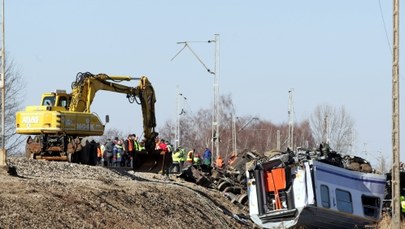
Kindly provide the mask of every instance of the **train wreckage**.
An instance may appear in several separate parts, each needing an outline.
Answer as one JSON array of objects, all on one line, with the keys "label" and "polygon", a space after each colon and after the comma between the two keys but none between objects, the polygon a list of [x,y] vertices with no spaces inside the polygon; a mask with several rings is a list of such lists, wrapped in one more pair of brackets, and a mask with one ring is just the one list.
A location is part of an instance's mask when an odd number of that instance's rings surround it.
[{"label": "train wreckage", "polygon": [[[308,228],[364,228],[368,225],[378,223],[381,219],[386,186],[386,176],[374,173],[369,162],[359,157],[351,156],[343,156],[321,145],[315,150],[298,149],[294,152],[290,150],[283,152],[270,152],[260,155],[254,152],[245,151],[236,156],[232,162],[222,169],[216,169],[211,173],[191,167],[184,170],[179,176],[189,181],[208,187],[218,189],[235,204],[249,208],[250,219],[257,225],[264,228],[292,228],[298,226],[304,226]],[[240,220],[247,220],[242,217],[236,217]]]}]

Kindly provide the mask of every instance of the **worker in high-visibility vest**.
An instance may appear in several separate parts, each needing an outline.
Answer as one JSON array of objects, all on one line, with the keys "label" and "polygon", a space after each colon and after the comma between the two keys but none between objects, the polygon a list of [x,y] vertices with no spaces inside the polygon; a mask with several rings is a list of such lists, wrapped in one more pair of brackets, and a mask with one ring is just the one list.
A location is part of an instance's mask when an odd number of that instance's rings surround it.
[{"label": "worker in high-visibility vest", "polygon": [[123,162],[124,166],[131,166],[132,164],[133,155],[134,151],[134,144],[133,139],[131,133],[124,142],[124,147]]},{"label": "worker in high-visibility vest", "polygon": [[193,164],[198,166],[201,165],[201,158],[199,154],[200,153],[194,153],[193,162]]},{"label": "worker in high-visibility vest", "polygon": [[180,151],[180,171],[183,170],[184,166],[184,162],[186,161],[187,157],[187,155],[184,148],[183,147],[179,147]]},{"label": "worker in high-visibility vest", "polygon": [[136,139],[137,139],[135,134],[130,134],[124,143],[125,145],[126,162],[126,166],[133,167],[134,167],[134,159],[135,153],[138,149],[139,148],[139,144]]},{"label": "worker in high-visibility vest", "polygon": [[100,143],[100,148],[101,156],[100,165],[105,166],[104,162],[105,160],[105,155],[104,157],[105,153],[104,155],[105,149],[105,143],[101,144]]},{"label": "worker in high-visibility vest", "polygon": [[192,150],[191,150],[187,153],[186,160],[184,164],[184,168],[188,167],[189,166],[193,165],[194,151],[196,150],[194,149]]},{"label": "worker in high-visibility vest", "polygon": [[197,151],[197,154],[195,151],[193,159],[193,163],[194,167],[198,169],[199,170],[201,170],[202,160],[200,155]]},{"label": "worker in high-visibility vest", "polygon": [[222,158],[219,154],[216,160],[216,166],[218,169],[222,169],[224,165],[223,162]]},{"label": "worker in high-visibility vest", "polygon": [[132,134],[132,138],[134,146],[133,154],[131,155],[132,157],[132,161],[131,159],[132,164],[132,168],[134,168],[138,167],[139,161],[139,152],[142,151],[141,147],[139,143],[138,138],[135,134]]},{"label": "worker in high-visibility vest", "polygon": [[405,197],[401,195],[400,197],[401,211],[403,213],[405,213]]},{"label": "worker in high-visibility vest", "polygon": [[103,157],[102,149],[101,148],[102,144],[97,144],[97,164],[101,164],[101,160]]},{"label": "worker in high-visibility vest", "polygon": [[172,165],[170,169],[171,172],[176,173],[180,172],[180,163],[181,155],[181,151],[178,147],[174,153],[172,153]]}]

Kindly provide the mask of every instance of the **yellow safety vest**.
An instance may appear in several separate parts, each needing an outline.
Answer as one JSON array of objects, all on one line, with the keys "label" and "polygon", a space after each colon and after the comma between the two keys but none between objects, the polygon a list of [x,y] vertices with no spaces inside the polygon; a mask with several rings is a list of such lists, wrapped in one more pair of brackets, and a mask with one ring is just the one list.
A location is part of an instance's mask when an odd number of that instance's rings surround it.
[{"label": "yellow safety vest", "polygon": [[138,141],[135,140],[133,141],[134,145],[134,150],[137,151],[141,151],[140,146],[138,142]]},{"label": "yellow safety vest", "polygon": [[196,156],[194,158],[194,164],[199,165],[201,164],[201,158]]},{"label": "yellow safety vest", "polygon": [[186,153],[184,149],[180,149],[180,162],[182,162],[186,161],[186,157],[187,157]]},{"label": "yellow safety vest", "polygon": [[193,153],[194,152],[190,151],[187,153],[187,157],[186,161],[193,161]]},{"label": "yellow safety vest", "polygon": [[172,154],[172,158],[173,162],[180,162],[181,157],[179,156],[181,156],[180,151],[178,151]]}]

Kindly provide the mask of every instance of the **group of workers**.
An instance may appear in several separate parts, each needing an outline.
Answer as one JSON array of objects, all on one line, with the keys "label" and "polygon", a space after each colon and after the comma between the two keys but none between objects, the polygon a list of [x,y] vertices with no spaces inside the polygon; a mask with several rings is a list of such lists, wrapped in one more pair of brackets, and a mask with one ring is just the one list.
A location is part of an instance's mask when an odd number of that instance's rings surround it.
[{"label": "group of workers", "polygon": [[[184,169],[192,165],[198,169],[205,170],[212,170],[212,154],[209,148],[204,148],[199,152],[194,149],[187,151],[183,147],[179,147],[174,150],[172,145],[167,141],[163,139],[156,139],[156,145],[155,150],[165,151],[171,158],[171,166],[166,168],[168,170],[163,173],[169,174],[167,173],[179,173]],[[224,163],[221,157],[222,156],[218,156],[214,164],[216,168],[220,169],[224,167]]]},{"label": "group of workers", "polygon": [[[104,143],[99,145],[97,149],[98,164],[103,166],[114,167],[136,167],[138,162],[136,153],[145,149],[142,143],[138,141],[138,137],[134,134],[130,134],[126,139],[120,139],[116,136],[113,140],[109,139]],[[202,154],[194,149],[187,151],[182,147],[179,147],[173,151],[173,147],[167,140],[156,138],[155,150],[163,151],[168,153],[167,155],[171,156],[172,164],[168,169],[167,173],[179,173],[185,168],[192,165],[198,168],[206,168],[210,169],[212,164],[212,154],[209,148],[202,149]],[[215,162],[215,166],[218,168],[222,168],[224,164],[221,156],[218,156]]]},{"label": "group of workers", "polygon": [[144,148],[144,146],[138,142],[138,138],[135,134],[131,134],[125,139],[120,139],[117,137],[113,138],[115,140],[109,139],[103,144],[100,144],[97,150],[98,164],[105,166],[112,167],[133,167],[133,163],[136,163],[135,156],[136,158],[136,151],[142,151]]},{"label": "group of workers", "polygon": [[[171,171],[174,172],[179,172],[183,170],[185,168],[191,165],[193,165],[199,169],[203,167],[207,169],[210,169],[212,164],[212,154],[209,148],[205,148],[202,154],[201,154],[194,149],[191,150],[186,153],[185,149],[181,147],[178,147],[172,154],[172,166]],[[220,155],[219,155],[216,160],[215,162],[215,166],[220,169],[224,167],[224,163]]]},{"label": "group of workers", "polygon": [[192,165],[199,167],[202,165],[209,167],[211,166],[212,154],[211,152],[207,147],[202,154],[198,153],[194,148],[186,153],[185,149],[181,147],[178,147],[172,154],[172,167],[171,171],[174,172],[180,172],[182,169]]}]

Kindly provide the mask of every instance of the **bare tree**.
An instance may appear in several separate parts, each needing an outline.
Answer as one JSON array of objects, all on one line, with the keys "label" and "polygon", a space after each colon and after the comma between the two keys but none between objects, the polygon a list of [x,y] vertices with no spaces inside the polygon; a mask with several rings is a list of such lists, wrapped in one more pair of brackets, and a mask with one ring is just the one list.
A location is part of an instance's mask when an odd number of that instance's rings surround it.
[{"label": "bare tree", "polygon": [[296,123],[294,126],[294,146],[297,147],[312,148],[316,146],[316,143],[313,138],[310,126],[309,120],[305,120],[300,123]]},{"label": "bare tree", "polygon": [[21,147],[26,138],[22,135],[16,134],[15,125],[15,116],[16,112],[20,110],[24,95],[25,84],[22,76],[20,72],[17,68],[13,60],[6,59],[6,66],[5,89],[6,87],[5,96],[5,136],[6,148],[8,155],[22,155],[23,153]]},{"label": "bare tree", "polygon": [[175,135],[174,133],[175,129],[175,125],[173,121],[168,120],[168,121],[165,122],[162,127],[160,127],[158,131],[159,133],[159,137],[164,139],[167,140],[173,144],[175,140]]},{"label": "bare tree", "polygon": [[[182,116],[180,120],[180,146],[199,151],[203,151],[205,147],[211,148],[212,138],[212,131],[211,127],[212,119],[212,113],[210,109],[201,109],[195,114],[186,111]],[[231,117],[234,112],[232,100],[230,95],[220,97],[220,117],[221,123],[219,136],[220,144],[220,152],[224,151],[227,144],[224,145],[228,138],[230,139],[231,131]],[[159,135],[163,138],[171,140],[168,141],[174,142],[173,133],[174,125],[172,121],[166,121],[159,129]]]},{"label": "bare tree", "polygon": [[206,109],[202,109],[195,115],[186,115],[180,122],[180,129],[182,141],[181,144],[182,147],[186,146],[192,149],[196,149],[198,153],[198,151],[202,151],[206,147],[210,147],[211,141],[211,113]]},{"label": "bare tree", "polygon": [[233,117],[235,113],[235,111],[232,98],[230,94],[226,95],[224,95],[220,97],[220,124],[219,135],[220,147],[219,154],[223,159],[227,160],[228,157],[230,157],[232,150],[232,131]]},{"label": "bare tree", "polygon": [[311,116],[310,121],[311,128],[314,139],[317,143],[323,142],[327,142],[335,151],[342,153],[350,153],[351,148],[355,139],[354,121],[346,110],[343,106],[337,109],[328,105],[318,105]]},{"label": "bare tree", "polygon": [[115,128],[109,128],[107,129],[106,129],[103,135],[97,138],[96,136],[95,140],[99,142],[105,143],[107,139],[114,140],[117,136],[120,139],[125,139],[128,135],[129,133],[126,134],[122,132],[123,131]]},{"label": "bare tree", "polygon": [[387,166],[387,162],[386,159],[382,153],[380,152],[379,156],[376,158],[377,160],[376,168],[377,172],[382,173],[380,174],[384,174],[390,171],[388,171],[389,166]]}]

